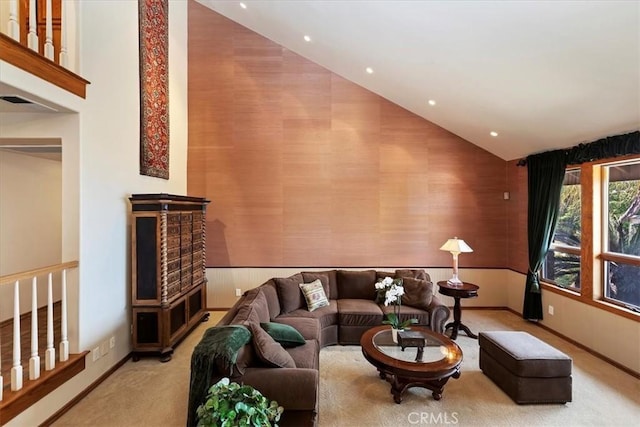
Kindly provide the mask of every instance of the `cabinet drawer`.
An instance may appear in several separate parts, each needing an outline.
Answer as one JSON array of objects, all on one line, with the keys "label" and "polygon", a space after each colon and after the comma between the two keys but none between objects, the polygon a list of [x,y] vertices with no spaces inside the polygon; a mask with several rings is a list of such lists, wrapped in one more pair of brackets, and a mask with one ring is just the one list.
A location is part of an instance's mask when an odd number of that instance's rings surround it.
[{"label": "cabinet drawer", "polygon": [[176,282],[177,282],[180,280],[181,272],[180,270],[176,270],[169,273],[168,274],[167,282],[170,284]]},{"label": "cabinet drawer", "polygon": [[188,253],[188,254],[181,257],[181,264],[182,268],[183,268],[188,265],[191,265],[192,263],[192,257],[190,253]]},{"label": "cabinet drawer", "polygon": [[178,280],[177,281],[170,283],[167,288],[167,299],[171,299],[176,295],[180,293],[181,289],[181,282],[182,281]]},{"label": "cabinet drawer", "polygon": [[172,248],[168,248],[167,253],[167,260],[170,261],[180,257],[181,248],[179,247],[174,247]]},{"label": "cabinet drawer", "polygon": [[174,259],[176,260],[169,261],[167,264],[167,269],[168,273],[171,273],[175,271],[179,271],[181,266],[180,259]]},{"label": "cabinet drawer", "polygon": [[169,224],[167,227],[167,235],[170,236],[180,235],[181,231],[180,225],[179,223],[177,224]]},{"label": "cabinet drawer", "polygon": [[203,269],[195,269],[195,267],[192,273],[192,282],[195,284],[197,284],[201,282],[204,276],[204,272]]},{"label": "cabinet drawer", "polygon": [[172,236],[168,236],[167,239],[167,248],[171,248],[180,247],[180,235],[174,235]]},{"label": "cabinet drawer", "polygon": [[192,241],[192,233],[186,234],[183,233],[181,236],[181,245],[184,246],[191,245]]},{"label": "cabinet drawer", "polygon": [[175,224],[179,225],[181,221],[181,217],[179,213],[171,213],[167,215],[167,222],[169,225],[173,225]]}]

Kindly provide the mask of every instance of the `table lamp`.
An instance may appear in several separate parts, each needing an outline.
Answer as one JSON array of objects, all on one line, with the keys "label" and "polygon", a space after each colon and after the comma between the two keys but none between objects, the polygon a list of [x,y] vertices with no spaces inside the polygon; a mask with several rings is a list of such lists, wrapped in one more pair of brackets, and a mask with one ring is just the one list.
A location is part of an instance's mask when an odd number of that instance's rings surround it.
[{"label": "table lamp", "polygon": [[472,248],[467,245],[464,240],[454,237],[453,239],[449,239],[439,250],[448,251],[453,255],[453,277],[447,281],[449,282],[447,283],[459,285],[463,283],[458,277],[458,255],[463,252],[467,253],[469,252],[473,252]]}]

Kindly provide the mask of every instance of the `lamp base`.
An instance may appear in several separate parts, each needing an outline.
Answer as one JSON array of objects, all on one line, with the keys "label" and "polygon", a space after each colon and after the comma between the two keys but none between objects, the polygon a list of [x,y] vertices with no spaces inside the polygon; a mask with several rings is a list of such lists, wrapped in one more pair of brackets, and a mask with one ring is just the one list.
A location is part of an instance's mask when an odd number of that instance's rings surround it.
[{"label": "lamp base", "polygon": [[448,283],[452,285],[462,285],[463,282],[456,276],[453,277],[447,280],[447,284]]}]

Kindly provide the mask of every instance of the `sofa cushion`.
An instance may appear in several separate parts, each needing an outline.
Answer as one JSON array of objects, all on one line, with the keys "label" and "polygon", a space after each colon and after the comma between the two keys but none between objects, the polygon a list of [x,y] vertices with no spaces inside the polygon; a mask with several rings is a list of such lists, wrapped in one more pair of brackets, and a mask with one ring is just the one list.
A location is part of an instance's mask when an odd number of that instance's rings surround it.
[{"label": "sofa cushion", "polygon": [[376,279],[376,270],[356,271],[337,270],[338,295],[340,299],[362,299],[374,301],[376,295],[376,291],[375,287]]},{"label": "sofa cushion", "polygon": [[267,301],[268,308],[270,320],[274,319],[276,317],[280,314],[281,310],[280,304],[277,291],[276,285],[272,278],[260,286],[265,297]]},{"label": "sofa cushion", "polygon": [[288,313],[290,312],[306,306],[304,297],[299,287],[299,284],[304,282],[303,276],[299,273],[298,273],[287,278],[274,278],[276,285],[282,313]]},{"label": "sofa cushion", "polygon": [[382,324],[383,317],[383,313],[381,309],[374,301],[359,299],[338,299],[339,324],[342,326],[363,326],[367,325],[372,326],[378,326]]},{"label": "sofa cushion", "polygon": [[267,322],[265,323],[260,323],[260,325],[275,341],[279,343],[285,348],[295,347],[305,344],[305,340],[301,333],[292,326],[280,323]]},{"label": "sofa cushion", "polygon": [[429,274],[423,269],[398,269],[395,273],[395,278],[415,278],[415,279],[431,281]]},{"label": "sofa cushion", "polygon": [[403,278],[404,295],[401,298],[402,305],[406,305],[426,310],[431,303],[433,296],[433,284],[429,281],[410,278]]},{"label": "sofa cushion", "polygon": [[265,321],[260,318],[259,311],[264,311],[264,307],[258,308],[259,304],[254,303],[250,304],[242,304],[238,310],[236,315],[230,323],[233,324],[237,324],[246,325],[251,322],[255,323],[259,323]]},{"label": "sofa cushion", "polygon": [[327,299],[331,298],[331,294],[330,290],[329,279],[327,272],[302,272],[303,280],[304,278],[304,283],[311,283],[315,281],[315,280],[319,280],[321,283]]},{"label": "sofa cushion", "polygon": [[[339,299],[337,284],[337,274],[336,270],[328,270],[324,271],[304,272],[301,273],[305,282],[309,282],[319,277],[320,275],[328,277],[328,289],[329,290],[325,289],[326,293],[328,299]],[[323,284],[324,287],[324,281]]]},{"label": "sofa cushion", "polygon": [[247,367],[254,365],[256,360],[256,355],[253,346],[250,339],[250,342],[245,345],[238,351],[236,361],[232,366],[231,378],[242,376],[245,372]]},{"label": "sofa cushion", "polygon": [[396,277],[396,273],[395,272],[383,271],[376,271],[376,281],[379,281],[387,277],[395,278]]},{"label": "sofa cushion", "polygon": [[[417,319],[419,325],[431,326],[431,316],[430,312],[404,304],[400,306],[400,321],[403,322],[410,319]],[[394,313],[394,305],[385,306],[381,303],[380,307],[385,316],[390,313]]]},{"label": "sofa cushion", "polygon": [[310,313],[306,308],[296,310],[292,312],[282,315],[275,319],[276,322],[280,322],[284,319],[299,317],[306,318],[314,318],[319,320],[322,329],[329,326],[338,324],[338,305],[336,300],[331,300],[329,305],[318,309]]},{"label": "sofa cushion", "polygon": [[320,280],[317,279],[310,283],[304,283],[298,284],[303,294],[306,301],[308,310],[311,312],[319,308],[330,305],[326,295],[322,284]]},{"label": "sofa cushion", "polygon": [[293,327],[303,336],[305,340],[316,340],[320,342],[320,332],[321,328],[319,319],[297,316],[290,316],[284,315],[278,317],[275,321],[279,323]]},{"label": "sofa cushion", "polygon": [[295,362],[286,350],[277,342],[257,323],[249,323],[248,327],[251,332],[253,345],[256,354],[261,361],[267,365],[272,367],[295,368]]},{"label": "sofa cushion", "polygon": [[319,343],[315,340],[307,340],[304,345],[293,348],[289,348],[286,350],[292,358],[297,368],[302,368],[319,369],[319,350],[320,352]]},{"label": "sofa cushion", "polygon": [[256,314],[258,318],[259,322],[266,322],[270,321],[270,316],[267,299],[266,298],[262,288],[258,287],[245,292],[245,299],[244,301],[246,305],[251,305]]}]

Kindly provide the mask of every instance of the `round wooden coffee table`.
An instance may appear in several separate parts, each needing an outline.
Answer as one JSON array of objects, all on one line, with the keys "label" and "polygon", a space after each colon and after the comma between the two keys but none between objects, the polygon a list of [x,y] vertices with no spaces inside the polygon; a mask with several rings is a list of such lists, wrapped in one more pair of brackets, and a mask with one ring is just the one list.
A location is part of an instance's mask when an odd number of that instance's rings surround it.
[{"label": "round wooden coffee table", "polygon": [[391,385],[391,392],[396,403],[401,403],[404,392],[410,387],[421,387],[431,390],[434,400],[441,400],[444,387],[450,377],[459,378],[460,374],[460,367],[463,357],[462,350],[454,341],[423,326],[412,326],[410,331],[419,331],[425,338],[425,345],[422,349],[422,357],[416,357],[418,347],[408,347],[403,350],[399,345],[393,342],[390,325],[382,325],[366,331],[361,338],[361,344],[363,355],[379,372],[380,377],[388,381]]}]

